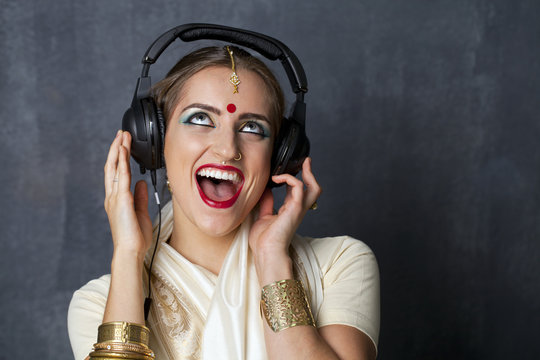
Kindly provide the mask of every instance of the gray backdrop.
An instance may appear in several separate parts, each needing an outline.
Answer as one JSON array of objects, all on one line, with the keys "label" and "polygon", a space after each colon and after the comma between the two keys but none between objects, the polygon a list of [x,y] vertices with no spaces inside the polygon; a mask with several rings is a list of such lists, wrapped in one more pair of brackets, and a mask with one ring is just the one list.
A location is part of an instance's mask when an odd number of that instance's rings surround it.
[{"label": "gray backdrop", "polygon": [[[102,171],[108,147],[131,99],[143,52],[158,35],[176,25],[189,22],[212,22],[260,31],[279,38],[298,54],[309,78],[308,127],[315,170],[324,189],[317,212],[310,212],[299,232],[315,236],[349,234],[370,244],[378,257],[381,273],[382,317],[379,359],[533,359],[540,354],[538,331],[540,327],[540,147],[540,104],[540,1],[468,0],[249,1],[225,0],[146,1],[0,0],[0,33],[1,153],[4,160],[0,174],[1,294],[0,359],[72,359],[66,328],[66,311],[73,291],[92,279],[109,272],[112,245],[103,203]],[[202,44],[174,44],[151,71],[157,80],[178,57]]]}]

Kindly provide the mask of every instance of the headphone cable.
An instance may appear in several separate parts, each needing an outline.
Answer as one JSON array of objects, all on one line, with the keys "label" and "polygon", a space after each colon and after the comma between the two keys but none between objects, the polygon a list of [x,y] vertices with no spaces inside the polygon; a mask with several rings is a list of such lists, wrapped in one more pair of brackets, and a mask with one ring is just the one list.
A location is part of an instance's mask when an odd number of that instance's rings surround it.
[{"label": "headphone cable", "polygon": [[158,229],[157,236],[148,270],[148,294],[144,302],[144,317],[146,322],[148,318],[150,307],[152,301],[151,296],[151,271],[153,264],[154,259],[157,249],[160,238],[161,224],[161,206],[157,190],[156,170],[151,170],[151,175],[152,183],[154,190],[154,194],[157,206],[158,206]]}]

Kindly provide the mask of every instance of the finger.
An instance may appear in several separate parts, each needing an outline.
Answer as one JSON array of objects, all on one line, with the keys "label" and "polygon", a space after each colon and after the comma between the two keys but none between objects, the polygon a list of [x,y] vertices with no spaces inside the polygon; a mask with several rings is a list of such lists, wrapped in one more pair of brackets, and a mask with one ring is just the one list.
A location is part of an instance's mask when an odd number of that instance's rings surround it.
[{"label": "finger", "polygon": [[123,134],[122,141],[122,145],[128,150],[129,154],[131,150],[131,139],[132,139],[131,135],[128,131],[124,131]]},{"label": "finger", "polygon": [[118,148],[121,142],[121,136],[122,132],[120,129],[117,133],[115,138],[111,144],[108,154],[106,162],[104,168],[104,181],[106,197],[107,197],[111,194],[113,186],[113,181],[116,176],[117,165],[119,152]]},{"label": "finger", "polygon": [[120,145],[119,150],[119,155],[117,171],[116,177],[113,183],[113,194],[118,193],[116,192],[130,191],[131,177],[129,166],[129,155],[127,150],[124,146]]},{"label": "finger", "polygon": [[274,199],[273,194],[270,188],[266,188],[262,195],[260,200],[259,203],[259,218],[261,218],[268,215],[272,215],[273,213]]},{"label": "finger", "polygon": [[117,193],[119,188],[124,191],[130,191],[131,176],[130,161],[129,163],[130,155],[131,137],[130,132],[124,131],[119,138],[118,153],[118,162],[115,176],[113,180],[112,193]]},{"label": "finger", "polygon": [[302,168],[302,178],[306,186],[306,193],[304,199],[304,203],[307,208],[310,208],[317,200],[322,192],[322,189],[318,183],[312,171],[312,159],[308,157],[304,162]]},{"label": "finger", "polygon": [[300,182],[301,184],[301,181],[292,175],[288,174],[279,174],[281,175],[276,175],[272,176],[272,180],[277,184],[286,184],[290,186],[294,186],[297,185],[296,182]]},{"label": "finger", "polygon": [[287,192],[285,198],[284,203],[280,211],[286,206],[296,204],[302,207],[303,201],[304,192],[303,188],[304,186],[302,181],[289,174],[282,174],[271,177],[276,184],[280,184],[284,183],[287,184]]},{"label": "finger", "polygon": [[125,131],[126,132],[123,132],[122,142],[122,146],[126,149],[127,153],[127,159],[126,157],[127,163],[127,165],[129,174],[131,174],[130,163],[131,143],[131,135],[129,132]]},{"label": "finger", "polygon": [[144,180],[140,180],[135,184],[134,199],[134,208],[137,213],[148,213],[148,196],[147,185]]}]

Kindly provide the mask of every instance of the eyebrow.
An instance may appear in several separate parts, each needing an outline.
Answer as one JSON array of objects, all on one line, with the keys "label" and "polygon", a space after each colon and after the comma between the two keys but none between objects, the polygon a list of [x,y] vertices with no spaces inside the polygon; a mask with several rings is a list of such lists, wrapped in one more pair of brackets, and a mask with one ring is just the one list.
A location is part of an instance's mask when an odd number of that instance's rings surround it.
[{"label": "eyebrow", "polygon": [[[182,111],[183,112],[187,110],[192,108],[196,108],[208,111],[217,114],[218,116],[221,115],[221,111],[217,108],[214,107],[210,105],[199,103],[194,103],[185,107]],[[261,114],[253,113],[242,113],[239,117],[240,120],[251,119],[256,119],[264,121],[270,124],[272,124],[271,123],[267,117]]]},{"label": "eyebrow", "polygon": [[267,117],[263,115],[255,113],[244,113],[239,116],[240,121],[241,120],[250,119],[256,119],[264,121],[270,124],[272,124],[271,123]]},{"label": "eyebrow", "polygon": [[182,111],[183,112],[189,109],[193,108],[197,108],[208,111],[212,112],[218,115],[221,115],[221,111],[218,109],[212,106],[204,104],[198,103],[194,103],[185,107]]}]

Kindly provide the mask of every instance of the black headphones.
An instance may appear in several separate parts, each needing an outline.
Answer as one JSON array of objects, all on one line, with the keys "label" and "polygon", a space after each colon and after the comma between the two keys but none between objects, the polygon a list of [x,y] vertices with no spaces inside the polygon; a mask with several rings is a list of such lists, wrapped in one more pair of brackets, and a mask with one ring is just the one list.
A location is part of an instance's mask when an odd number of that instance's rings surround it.
[{"label": "black headphones", "polygon": [[209,24],[184,24],[176,27],[166,32],[156,39],[147,50],[142,60],[143,66],[141,76],[137,81],[136,89],[130,108],[125,112],[122,122],[122,129],[130,132],[132,137],[131,154],[140,166],[141,173],[145,173],[146,169],[154,171],[164,166],[163,149],[165,121],[161,110],[157,106],[151,94],[151,79],[148,75],[150,66],[172,42],[179,38],[185,42],[207,39],[225,41],[246,47],[256,51],[270,60],[280,60],[288,76],[293,91],[296,95],[291,114],[288,118],[284,118],[275,142],[271,165],[271,176],[286,173],[294,175],[298,174],[304,160],[309,154],[310,144],[305,132],[305,126],[306,106],[304,102],[304,95],[307,91],[307,79],[303,68],[297,57],[286,45],[274,38],[254,32],[225,26]]}]

